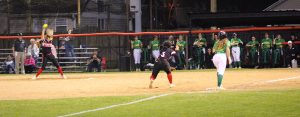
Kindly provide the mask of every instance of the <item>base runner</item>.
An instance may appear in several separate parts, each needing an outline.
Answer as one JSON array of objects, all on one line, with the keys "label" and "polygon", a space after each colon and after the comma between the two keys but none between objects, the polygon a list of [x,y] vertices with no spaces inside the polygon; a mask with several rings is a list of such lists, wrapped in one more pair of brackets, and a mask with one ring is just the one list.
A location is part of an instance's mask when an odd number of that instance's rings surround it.
[{"label": "base runner", "polygon": [[[56,50],[53,44],[52,45],[53,35],[53,29],[47,28],[47,24],[44,24],[43,27],[41,38],[42,39],[37,41],[38,45],[42,48],[42,66],[38,71],[36,75],[32,79],[34,80],[38,78],[38,77],[43,71],[46,67],[48,61],[51,61],[56,67],[57,68],[59,73],[60,73],[61,77],[62,78],[66,79],[67,78],[63,73],[63,71],[58,62],[56,58],[57,58]],[[46,33],[46,38],[45,35],[45,31]]]},{"label": "base runner", "polygon": [[230,42],[227,38],[226,32],[222,31],[220,31],[218,35],[219,36],[219,40],[214,44],[213,51],[216,54],[213,57],[213,62],[215,66],[217,69],[217,78],[218,84],[217,82],[218,87],[217,88],[221,90],[223,90],[226,88],[223,88],[222,84],[223,76],[226,68],[227,58],[230,65],[231,64],[230,49]]},{"label": "base runner", "polygon": [[149,88],[153,88],[153,83],[157,76],[160,71],[160,70],[164,70],[166,73],[170,84],[170,88],[171,88],[175,86],[172,81],[172,78],[171,69],[170,65],[168,61],[173,57],[171,56],[177,57],[175,51],[171,49],[171,45],[173,45],[169,42],[164,42],[162,49],[160,53],[160,55],[156,61],[154,65],[154,70],[153,68],[152,74],[150,78],[150,81]]}]

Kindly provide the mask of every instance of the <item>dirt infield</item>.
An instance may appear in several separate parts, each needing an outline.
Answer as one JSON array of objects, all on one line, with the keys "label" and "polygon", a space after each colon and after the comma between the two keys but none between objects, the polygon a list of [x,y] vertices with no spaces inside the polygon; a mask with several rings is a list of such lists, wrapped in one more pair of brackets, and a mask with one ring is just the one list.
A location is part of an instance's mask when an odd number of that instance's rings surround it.
[{"label": "dirt infield", "polygon": [[[208,88],[216,87],[216,70],[199,70],[197,71],[177,71],[173,72],[173,80],[176,85],[176,88],[169,88],[168,82],[165,73],[160,73],[154,85],[156,88],[152,89],[148,89],[148,87],[150,72],[144,72],[138,73],[134,72],[124,73],[120,72],[110,73],[99,73],[97,74],[81,73],[65,74],[69,77],[66,80],[58,78],[58,74],[42,74],[40,79],[36,80],[31,80],[32,75],[0,75],[0,100],[38,99],[46,99],[63,98],[80,97],[103,96],[112,96],[135,95],[152,94],[156,93],[177,92],[202,91]],[[225,74],[223,86],[229,90],[262,89],[270,89],[293,88],[300,88],[300,69],[259,69],[253,70],[249,69],[235,70],[227,70]],[[278,79],[284,79],[282,80],[276,80]],[[275,82],[269,82],[273,80]]]}]

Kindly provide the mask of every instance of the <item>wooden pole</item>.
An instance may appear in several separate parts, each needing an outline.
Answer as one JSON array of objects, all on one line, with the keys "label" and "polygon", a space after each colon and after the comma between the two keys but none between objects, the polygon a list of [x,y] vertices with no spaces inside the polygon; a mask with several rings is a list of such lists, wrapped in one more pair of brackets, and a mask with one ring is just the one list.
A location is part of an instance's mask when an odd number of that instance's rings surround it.
[{"label": "wooden pole", "polygon": [[10,34],[10,0],[7,0],[7,34]]},{"label": "wooden pole", "polygon": [[150,30],[154,29],[153,28],[153,0],[150,0],[150,4],[149,2],[150,6],[149,4],[150,10]]},{"label": "wooden pole", "polygon": [[77,0],[77,27],[79,28],[80,27],[81,19],[81,9],[80,4],[81,6],[80,2],[81,4],[81,0]]}]

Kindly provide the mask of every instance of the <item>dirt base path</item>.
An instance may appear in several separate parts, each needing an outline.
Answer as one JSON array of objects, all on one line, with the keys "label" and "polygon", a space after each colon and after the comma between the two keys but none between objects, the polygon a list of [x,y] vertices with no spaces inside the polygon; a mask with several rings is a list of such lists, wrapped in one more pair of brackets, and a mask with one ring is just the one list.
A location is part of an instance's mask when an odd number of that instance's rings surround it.
[{"label": "dirt base path", "polygon": [[[42,74],[40,79],[36,80],[31,80],[32,75],[0,75],[0,100],[9,100],[32,99],[43,99],[66,98],[81,97],[104,96],[114,96],[137,95],[162,93],[173,92],[179,92],[200,91],[205,90],[208,88],[216,87],[216,70],[202,70],[197,71],[177,71],[173,72],[173,80],[176,85],[174,88],[170,88],[165,74],[162,72],[156,79],[154,86],[158,88],[148,89],[149,78],[150,74],[149,72],[135,73],[137,72],[123,73],[119,72],[115,73],[105,73],[93,74],[83,73],[65,74],[69,77],[66,80],[58,78],[58,74]],[[259,69],[253,70],[249,69],[235,70],[226,70],[223,84],[226,89],[230,90],[261,89],[271,89],[294,88],[300,88],[300,69]],[[285,80],[277,80],[279,79],[287,79]],[[273,80],[275,82],[269,82]]]}]

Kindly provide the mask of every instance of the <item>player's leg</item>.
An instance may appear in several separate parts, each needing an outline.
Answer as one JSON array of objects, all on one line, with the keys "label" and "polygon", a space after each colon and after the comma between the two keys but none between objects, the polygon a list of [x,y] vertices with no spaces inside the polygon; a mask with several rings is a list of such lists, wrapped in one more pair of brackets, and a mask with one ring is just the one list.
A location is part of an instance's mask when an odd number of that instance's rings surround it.
[{"label": "player's leg", "polygon": [[236,59],[238,68],[241,68],[241,64],[240,55],[241,51],[240,53],[240,47],[236,47]]},{"label": "player's leg", "polygon": [[43,71],[46,67],[48,60],[44,54],[42,54],[42,66],[41,67],[37,72],[36,76],[33,77],[33,79],[39,78],[38,77]]},{"label": "player's leg", "polygon": [[219,89],[224,89],[222,85],[223,78],[226,67],[226,63],[227,61],[225,53],[224,55],[220,56],[220,61],[219,62],[217,72],[218,70],[217,74],[218,72],[217,76],[218,80],[218,84],[217,84]]},{"label": "player's leg", "polygon": [[24,65],[25,61],[25,53],[23,52],[22,51],[20,55],[20,59],[21,67],[20,65],[21,69],[21,74],[25,74],[25,68],[24,67],[25,63]]},{"label": "player's leg", "polygon": [[134,49],[134,58],[136,71],[140,71],[138,70],[139,68],[140,61],[141,53],[140,49]]},{"label": "player's leg", "polygon": [[57,69],[61,76],[61,78],[67,79],[66,78],[66,77],[63,73],[63,71],[58,62],[54,55],[51,55],[47,56],[49,60],[53,63],[54,67],[55,65]]},{"label": "player's leg", "polygon": [[164,62],[163,65],[163,70],[166,72],[168,80],[170,84],[170,88],[174,87],[176,85],[173,84],[172,77],[171,68],[169,63],[168,62]]},{"label": "player's leg", "polygon": [[217,84],[218,88],[221,88],[222,87],[222,83],[223,77],[226,67],[226,55],[224,54],[216,54],[215,56],[214,54],[213,61],[213,62],[217,69]]},{"label": "player's leg", "polygon": [[160,71],[160,62],[156,62],[154,65],[154,67],[152,71],[152,73],[150,77],[150,81],[149,88],[153,88],[153,83],[157,76]]},{"label": "player's leg", "polygon": [[204,56],[205,58],[204,53],[203,49],[201,49],[200,54],[200,68],[203,68],[204,64]]},{"label": "player's leg", "polygon": [[18,74],[19,74],[20,64],[20,52],[15,52],[15,73]]},{"label": "player's leg", "polygon": [[235,47],[232,47],[232,51],[230,52],[232,52],[233,62],[234,67],[237,68],[236,54],[236,50]]}]

